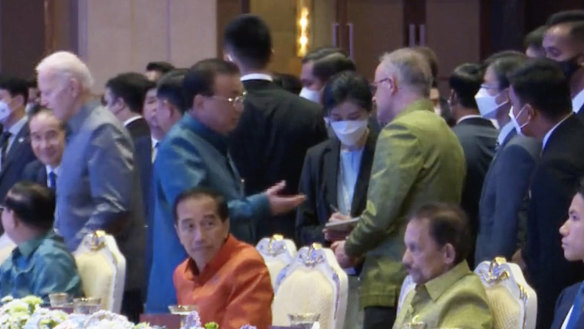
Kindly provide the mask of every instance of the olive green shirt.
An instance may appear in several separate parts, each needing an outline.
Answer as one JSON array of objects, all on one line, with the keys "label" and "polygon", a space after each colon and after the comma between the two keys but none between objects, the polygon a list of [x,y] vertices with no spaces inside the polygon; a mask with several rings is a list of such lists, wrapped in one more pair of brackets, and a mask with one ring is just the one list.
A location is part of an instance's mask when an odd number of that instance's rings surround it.
[{"label": "olive green shirt", "polygon": [[488,304],[485,290],[478,276],[471,272],[465,260],[447,272],[421,285],[416,286],[407,296],[394,324],[393,329],[402,329],[405,323],[413,322],[424,322],[427,328],[450,328],[473,329],[493,329],[493,319]]},{"label": "olive green shirt", "polygon": [[401,261],[404,250],[403,239],[409,213],[420,206],[432,201],[459,203],[466,169],[463,151],[458,139],[442,118],[434,113],[432,103],[428,100],[419,100],[411,104],[380,131],[376,147],[372,167],[366,207],[358,223],[346,240],[345,251],[349,256],[365,256],[361,279],[362,284],[360,294],[361,307],[375,306],[395,307],[401,285],[406,273]]}]

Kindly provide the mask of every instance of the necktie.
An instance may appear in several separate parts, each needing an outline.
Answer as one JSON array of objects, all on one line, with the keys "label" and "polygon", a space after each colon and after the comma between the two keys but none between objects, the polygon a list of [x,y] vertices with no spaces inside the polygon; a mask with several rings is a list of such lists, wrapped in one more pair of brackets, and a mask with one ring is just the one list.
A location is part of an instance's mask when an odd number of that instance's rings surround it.
[{"label": "necktie", "polygon": [[152,155],[151,153],[152,163],[154,163],[157,153],[160,142],[157,141],[154,145],[152,149]]},{"label": "necktie", "polygon": [[577,327],[577,323],[580,317],[582,316],[584,304],[584,284],[583,282],[580,286],[578,291],[574,300],[572,312],[568,321],[567,325],[565,329],[576,329]]},{"label": "necktie", "polygon": [[54,171],[50,171],[48,177],[49,183],[49,187],[54,190],[56,189],[56,182],[57,176],[55,172]]},{"label": "necktie", "polygon": [[8,131],[5,131],[1,134],[0,139],[0,147],[1,157],[0,159],[1,163],[3,169],[5,165],[5,159],[9,143],[9,139],[12,134]]}]

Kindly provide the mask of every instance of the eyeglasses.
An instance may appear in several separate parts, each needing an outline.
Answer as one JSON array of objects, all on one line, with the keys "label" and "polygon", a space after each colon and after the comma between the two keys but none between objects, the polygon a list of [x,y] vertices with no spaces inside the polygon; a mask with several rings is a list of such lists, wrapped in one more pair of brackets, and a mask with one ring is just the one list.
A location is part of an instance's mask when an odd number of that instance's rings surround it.
[{"label": "eyeglasses", "polygon": [[242,105],[244,102],[247,92],[244,91],[241,95],[234,97],[226,97],[218,95],[212,95],[208,97],[210,97],[216,99],[225,101],[234,106]]},{"label": "eyeglasses", "polygon": [[377,81],[372,82],[370,85],[370,90],[373,95],[375,93],[377,89],[379,84],[386,82],[387,82],[391,79],[387,77],[388,78],[384,78]]}]

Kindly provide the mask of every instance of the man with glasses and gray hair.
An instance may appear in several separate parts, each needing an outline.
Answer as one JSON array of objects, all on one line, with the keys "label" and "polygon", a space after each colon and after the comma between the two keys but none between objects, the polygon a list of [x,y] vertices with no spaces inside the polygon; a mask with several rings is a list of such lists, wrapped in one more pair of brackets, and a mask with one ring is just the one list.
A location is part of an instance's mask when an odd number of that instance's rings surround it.
[{"label": "man with glasses and gray hair", "polygon": [[[377,119],[383,127],[379,135],[372,166],[366,207],[359,217],[359,222],[345,240],[335,242],[332,246],[339,262],[344,267],[351,266],[354,259],[364,256],[365,260],[361,274],[362,283],[359,302],[364,309],[364,329],[387,328],[393,324],[396,314],[396,306],[401,284],[405,276],[405,269],[400,258],[404,251],[403,238],[409,212],[423,204],[432,201],[460,203],[465,165],[463,151],[456,137],[442,118],[433,111],[433,104],[429,99],[432,77],[430,68],[426,60],[415,50],[403,48],[383,56],[375,72],[374,99],[377,104]],[[348,216],[334,212],[329,221],[348,220]]]},{"label": "man with glasses and gray hair", "polygon": [[231,219],[230,231],[237,239],[252,243],[256,240],[255,231],[256,222],[274,215],[291,211],[305,199],[302,195],[280,196],[284,183],[279,183],[269,188],[264,192],[245,197],[242,181],[228,153],[227,135],[238,125],[243,109],[243,102],[245,95],[237,66],[232,63],[217,59],[207,59],[197,63],[186,73],[183,84],[183,89],[188,108],[186,113],[167,134],[161,143],[154,165],[155,214],[154,218],[153,256],[146,307],[148,313],[166,313],[168,305],[177,304],[172,278],[175,268],[188,257],[176,234],[173,219],[173,205],[179,194],[188,189],[196,187],[205,187],[215,189],[227,200]]}]

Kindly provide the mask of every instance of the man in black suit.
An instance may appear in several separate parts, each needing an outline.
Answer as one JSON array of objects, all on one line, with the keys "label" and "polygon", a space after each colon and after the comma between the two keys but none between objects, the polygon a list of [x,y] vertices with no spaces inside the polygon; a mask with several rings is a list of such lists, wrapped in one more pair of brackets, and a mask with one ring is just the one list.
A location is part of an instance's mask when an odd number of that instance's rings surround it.
[{"label": "man in black suit", "polygon": [[65,127],[62,122],[58,120],[50,110],[43,108],[38,108],[33,111],[29,118],[30,141],[32,149],[37,159],[27,165],[24,171],[24,179],[35,182],[52,189],[56,189],[57,176],[61,174],[60,167],[61,160],[65,146]]},{"label": "man in black suit", "polygon": [[[230,136],[229,148],[236,166],[245,182],[246,195],[258,194],[282,180],[286,182],[285,194],[297,194],[299,181],[305,155],[308,148],[326,139],[327,135],[320,106],[284,90],[273,83],[267,67],[272,55],[272,43],[269,29],[265,22],[255,15],[242,15],[231,21],[225,30],[224,37],[225,57],[237,65],[242,75],[241,79],[247,93],[244,104],[244,110],[237,127]],[[258,221],[256,236],[260,238],[279,233],[291,238],[295,237],[295,213],[292,211],[287,214]]]},{"label": "man in black suit", "polygon": [[560,65],[569,82],[572,101],[572,109],[576,114],[578,118],[584,122],[584,80],[584,10],[571,10],[557,13],[549,17],[546,23],[547,27],[542,44],[547,57]]},{"label": "man in black suit", "polygon": [[542,141],[542,152],[540,160],[534,171],[531,187],[531,197],[528,214],[526,244],[521,253],[526,267],[527,278],[534,288],[538,297],[538,310],[537,329],[549,328],[552,321],[554,302],[562,289],[584,278],[584,267],[582,263],[569,263],[564,259],[558,230],[568,215],[568,208],[578,186],[580,177],[584,174],[584,131],[584,124],[572,114],[569,85],[561,69],[554,63],[546,59],[530,60],[518,69],[511,77],[510,97],[514,108],[509,114],[518,133],[534,137]]},{"label": "man in black suit", "polygon": [[461,203],[462,207],[468,215],[472,240],[472,247],[468,261],[472,268],[474,261],[474,247],[478,229],[478,219],[479,201],[484,179],[495,152],[498,131],[490,120],[481,117],[474,97],[482,83],[482,71],[479,64],[466,63],[456,67],[449,79],[449,83],[451,90],[450,97],[451,113],[456,124],[452,129],[461,143],[465,155],[466,165],[466,174]]},{"label": "man in black suit", "polygon": [[149,219],[153,205],[150,201],[151,188],[152,184],[152,150],[150,129],[146,121],[141,115],[144,103],[146,92],[154,86],[153,82],[148,80],[144,75],[137,73],[129,72],[120,74],[106,82],[105,99],[107,108],[121,121],[129,132],[134,144],[135,153],[134,157],[139,171],[145,215]]},{"label": "man in black suit", "polygon": [[4,200],[5,195],[12,185],[22,179],[24,169],[27,164],[35,160],[35,157],[31,148],[29,140],[29,129],[25,112],[28,94],[28,86],[27,81],[19,78],[5,76],[0,78],[0,121],[3,126],[3,130],[0,140],[0,200]]}]

